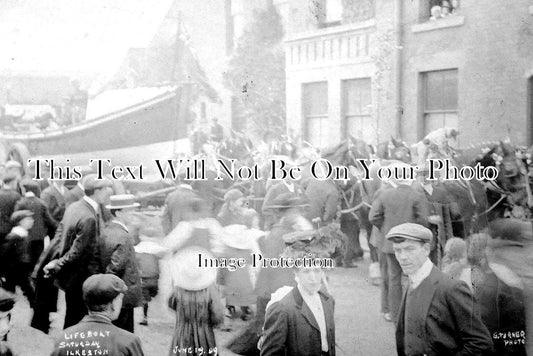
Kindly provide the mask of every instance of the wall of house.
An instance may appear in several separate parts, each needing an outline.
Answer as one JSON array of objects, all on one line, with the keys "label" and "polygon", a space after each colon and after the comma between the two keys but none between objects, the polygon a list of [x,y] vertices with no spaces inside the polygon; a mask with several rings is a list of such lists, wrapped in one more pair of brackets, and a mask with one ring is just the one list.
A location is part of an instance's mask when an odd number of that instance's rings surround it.
[{"label": "wall of house", "polygon": [[460,136],[459,141],[461,146],[487,140],[509,138],[515,143],[526,144],[531,130],[528,117],[527,78],[533,75],[533,30],[532,1],[528,0],[499,1],[483,2],[461,1],[458,14],[434,21],[427,20],[423,0],[404,1],[403,86],[403,107],[402,132],[405,140],[412,142],[424,136],[424,125],[421,111],[423,96],[423,89],[419,74],[422,72],[454,68],[458,69],[458,107]]},{"label": "wall of house", "polygon": [[347,131],[344,116],[342,85],[345,79],[371,78],[371,117],[372,127],[367,126],[358,128],[356,135],[374,144],[387,138],[395,132],[394,122],[395,112],[394,98],[395,36],[395,2],[384,0],[371,1],[375,17],[358,21],[341,21],[340,25],[321,28],[317,25],[317,11],[313,7],[313,2],[306,0],[292,0],[290,6],[291,22],[287,29],[286,42],[287,100],[287,117],[289,129],[302,133],[305,139],[306,133],[302,99],[302,86],[306,83],[324,81],[328,83],[328,120],[326,145],[334,144],[346,137]]}]

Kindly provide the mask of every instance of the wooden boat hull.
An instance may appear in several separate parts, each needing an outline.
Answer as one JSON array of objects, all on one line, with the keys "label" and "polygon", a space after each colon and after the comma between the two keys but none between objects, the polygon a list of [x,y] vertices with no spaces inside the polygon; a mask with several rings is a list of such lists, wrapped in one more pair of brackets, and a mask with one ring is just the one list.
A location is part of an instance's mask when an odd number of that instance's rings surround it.
[{"label": "wooden boat hull", "polygon": [[113,165],[146,165],[151,172],[155,167],[153,160],[158,159],[163,160],[175,158],[181,154],[187,154],[190,149],[187,137],[187,124],[185,116],[180,114],[180,97],[179,92],[174,91],[165,93],[147,101],[116,112],[75,125],[51,131],[25,134],[15,133],[11,134],[7,133],[0,134],[0,141],[7,147],[17,147],[21,150],[28,150],[20,155],[26,155],[32,158],[53,159],[58,165],[85,166],[89,165],[91,159],[110,159]]}]

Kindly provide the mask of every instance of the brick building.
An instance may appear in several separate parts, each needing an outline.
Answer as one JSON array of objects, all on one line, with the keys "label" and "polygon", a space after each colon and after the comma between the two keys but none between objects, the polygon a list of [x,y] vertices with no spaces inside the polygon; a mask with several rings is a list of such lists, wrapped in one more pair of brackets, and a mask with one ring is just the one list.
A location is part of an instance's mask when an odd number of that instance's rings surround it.
[{"label": "brick building", "polygon": [[[444,2],[437,0],[290,0],[288,5],[291,18],[286,35],[287,89],[287,112],[288,124],[293,130],[300,131],[307,140],[319,146],[339,141],[349,133],[373,143],[386,140],[392,135],[414,143],[428,132],[444,125],[459,128],[461,144],[508,137],[518,143],[532,143],[533,61],[533,0],[504,1],[500,0],[482,4],[465,1]],[[450,5],[448,16],[431,19],[431,8],[435,5]]]}]

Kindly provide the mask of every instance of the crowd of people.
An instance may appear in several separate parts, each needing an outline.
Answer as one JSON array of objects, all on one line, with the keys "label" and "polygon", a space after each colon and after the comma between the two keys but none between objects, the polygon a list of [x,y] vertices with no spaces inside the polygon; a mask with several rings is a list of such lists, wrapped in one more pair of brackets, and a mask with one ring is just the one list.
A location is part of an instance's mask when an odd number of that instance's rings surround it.
[{"label": "crowd of people", "polygon": [[[66,310],[63,331],[55,341],[53,355],[108,354],[144,355],[143,347],[135,331],[135,324],[150,325],[149,303],[159,292],[159,258],[169,259],[171,292],[167,305],[175,316],[175,327],[169,345],[168,355],[218,355],[222,346],[240,355],[336,355],[334,297],[329,288],[327,271],[320,267],[269,268],[253,267],[252,254],[261,254],[262,258],[334,258],[338,267],[355,268],[364,257],[358,235],[361,228],[360,216],[343,209],[341,189],[332,181],[309,180],[303,184],[287,179],[269,182],[260,205],[251,205],[244,190],[234,187],[226,188],[222,202],[209,200],[201,191],[183,181],[167,196],[158,226],[148,223],[133,195],[114,194],[111,181],[89,174],[80,181],[37,182],[23,177],[21,164],[8,161],[2,174],[0,193],[0,320],[2,341],[0,355],[11,355],[7,336],[18,285],[33,311],[31,326],[45,333],[50,333],[50,314],[57,310],[59,288],[64,292]],[[398,179],[383,183],[375,194],[367,218],[373,226],[369,243],[380,269],[381,312],[385,320],[396,323],[397,355],[527,355],[528,316],[531,292],[519,269],[528,267],[527,255],[520,251],[511,260],[504,250],[515,252],[516,246],[530,247],[533,233],[530,224],[508,219],[493,222],[487,232],[439,240],[436,227],[443,218],[432,209],[430,188],[422,175],[420,183]],[[223,346],[216,341],[215,330],[229,331],[235,318],[243,319],[248,325]],[[338,226],[329,231],[341,231],[342,240],[331,248],[324,248],[327,238],[317,231],[323,226]],[[143,307],[143,320],[133,320],[136,307]],[[243,264],[237,267],[220,261],[243,260]],[[442,243],[443,256],[438,253]]]}]

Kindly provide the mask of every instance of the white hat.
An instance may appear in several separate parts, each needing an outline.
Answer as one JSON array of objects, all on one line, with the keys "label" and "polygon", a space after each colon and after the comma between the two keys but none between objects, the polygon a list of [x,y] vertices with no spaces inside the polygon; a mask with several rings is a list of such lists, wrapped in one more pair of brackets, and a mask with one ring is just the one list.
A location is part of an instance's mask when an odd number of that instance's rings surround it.
[{"label": "white hat", "polygon": [[112,210],[122,209],[129,208],[135,208],[140,206],[140,204],[136,202],[135,201],[135,196],[131,194],[122,194],[118,195],[111,195],[110,198],[110,205],[106,205],[106,208]]},{"label": "white hat", "polygon": [[199,258],[203,259],[214,259],[213,255],[207,250],[199,246],[190,246],[178,251],[171,260],[170,269],[172,280],[175,287],[179,287],[187,290],[194,291],[205,289],[214,283],[216,279],[217,271],[217,267],[199,266]]},{"label": "white hat", "polygon": [[225,233],[222,237],[222,242],[226,245],[233,248],[244,250],[253,249],[256,243],[257,239],[265,235],[265,232],[257,229],[248,228],[244,225],[237,224],[233,224],[224,227],[224,231]]}]

